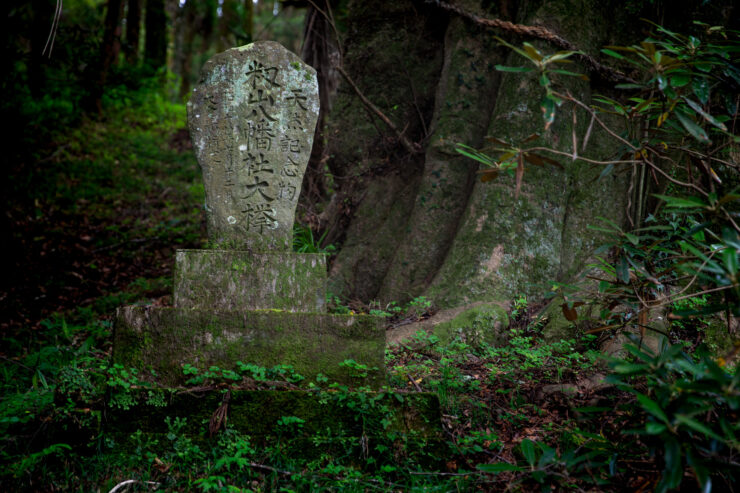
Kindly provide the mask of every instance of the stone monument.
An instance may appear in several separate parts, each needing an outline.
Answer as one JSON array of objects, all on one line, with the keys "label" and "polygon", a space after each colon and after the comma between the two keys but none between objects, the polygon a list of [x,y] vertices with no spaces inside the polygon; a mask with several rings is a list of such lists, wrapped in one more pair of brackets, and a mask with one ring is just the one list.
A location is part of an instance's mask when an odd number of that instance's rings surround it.
[{"label": "stone monument", "polygon": [[[209,250],[178,250],[175,256],[174,307],[122,307],[116,313],[113,362],[138,371],[138,377],[149,384],[135,405],[108,408],[106,415],[109,432],[123,440],[137,429],[153,434],[167,434],[166,417],[186,417],[184,433],[203,439],[203,423],[219,423],[228,411],[229,424],[244,433],[270,441],[281,416],[297,416],[306,422],[295,453],[321,455],[334,443],[345,454],[348,442],[360,453],[365,453],[367,440],[384,440],[392,432],[405,437],[406,447],[440,450],[440,460],[445,456],[436,394],[421,393],[397,399],[380,391],[375,399],[384,399],[388,422],[370,430],[348,402],[308,390],[215,390],[196,394],[188,390],[177,390],[187,379],[182,370],[186,363],[202,371],[216,366],[223,370],[239,369],[239,362],[268,368],[287,364],[309,381],[319,382],[319,373],[332,381],[378,389],[385,383],[384,357],[385,333],[382,319],[370,316],[332,315],[325,313],[326,268],[324,255],[292,253],[292,230],[298,195],[310,152],[319,107],[315,71],[275,42],[258,42],[218,54],[207,62],[187,109],[191,134],[205,184]],[[333,437],[329,442],[314,443],[309,437],[319,433]],[[357,364],[369,370],[367,378],[357,381]]]},{"label": "stone monument", "polygon": [[292,253],[292,236],[294,216],[303,176],[310,155],[319,108],[318,88],[314,69],[276,42],[258,42],[217,54],[206,63],[188,106],[188,124],[205,185],[209,250],[179,250],[176,254],[173,308],[124,306],[116,315],[113,361],[143,371],[153,370],[159,385],[174,386],[184,383],[182,366],[234,368],[238,361],[269,367],[279,364],[292,365],[297,372],[308,378],[321,374],[338,381],[349,380],[348,370],[339,364],[348,359],[375,369],[366,384],[377,387],[384,382],[385,333],[380,319],[369,316],[328,315],[324,311],[326,272],[324,255]]}]

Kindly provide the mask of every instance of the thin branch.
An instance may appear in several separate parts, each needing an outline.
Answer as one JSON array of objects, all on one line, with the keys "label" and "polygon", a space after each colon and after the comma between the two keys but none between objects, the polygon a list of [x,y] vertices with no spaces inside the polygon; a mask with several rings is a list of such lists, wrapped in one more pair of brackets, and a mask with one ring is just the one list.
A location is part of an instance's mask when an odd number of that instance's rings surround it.
[{"label": "thin branch", "polygon": [[[603,165],[618,164],[633,164],[643,162],[639,160],[615,160],[603,161],[586,158],[582,156],[578,155],[575,159],[581,161],[587,162],[593,164]],[[522,152],[544,151],[570,158],[573,158],[573,153],[566,152],[553,149],[545,147],[531,147],[533,148],[522,149]]]},{"label": "thin branch", "polygon": [[277,473],[282,475],[286,475],[291,476],[289,475],[295,474],[295,471],[290,471],[279,469],[269,466],[257,463],[251,462],[247,464],[250,467],[256,469],[264,470]]},{"label": "thin branch", "polygon": [[152,486],[159,487],[160,483],[152,481],[142,481],[131,479],[122,482],[118,484],[108,492],[111,493],[115,493],[129,485],[139,483]]},{"label": "thin branch", "polygon": [[329,2],[325,2],[328,12],[328,14],[323,10],[312,0],[307,0],[315,10],[321,14],[330,25],[335,35],[337,46],[338,51],[341,59],[343,57],[341,39],[334,20],[333,14],[330,7]]},{"label": "thin branch", "polygon": [[[698,292],[674,298],[671,298],[670,303],[674,302],[679,300],[691,298],[703,295],[726,290],[737,286],[733,285],[725,285],[727,286],[722,286],[705,290]],[[669,301],[665,301],[655,305],[652,305],[653,307],[662,306],[669,303]]]},{"label": "thin branch", "polygon": [[395,124],[379,109],[363,94],[354,82],[341,65],[335,67],[353,89],[364,105],[387,125],[396,135],[398,140],[409,153],[414,154],[421,152],[421,147],[419,144],[413,143],[399,131]]},{"label": "thin branch", "polygon": [[54,43],[58,29],[59,21],[61,17],[63,6],[63,0],[57,0],[53,19],[52,24],[48,38],[44,48],[41,55],[45,55],[48,47],[48,57],[50,60],[52,52]]},{"label": "thin branch", "polygon": [[555,92],[552,93],[563,99],[570,101],[586,110],[590,114],[594,117],[601,127],[613,137],[623,143],[633,151],[639,150],[633,144],[611,130],[597,115],[595,110],[586,104],[575,98],[569,94],[566,95]]}]

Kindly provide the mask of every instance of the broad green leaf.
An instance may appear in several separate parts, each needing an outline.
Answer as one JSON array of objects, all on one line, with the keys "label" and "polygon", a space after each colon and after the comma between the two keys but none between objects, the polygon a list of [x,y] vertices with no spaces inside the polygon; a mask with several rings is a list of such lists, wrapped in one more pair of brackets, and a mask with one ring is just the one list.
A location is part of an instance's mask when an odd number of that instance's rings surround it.
[{"label": "broad green leaf", "polygon": [[617,89],[643,89],[644,86],[640,84],[630,83],[627,83],[623,84],[618,84],[614,86]]},{"label": "broad green leaf", "polygon": [[662,484],[667,489],[677,488],[680,483],[684,470],[682,466],[681,453],[681,446],[675,438],[671,437],[664,443],[665,461],[665,467],[663,473],[663,477],[657,488],[660,489]]},{"label": "broad green leaf", "polygon": [[616,266],[617,272],[617,278],[624,284],[629,284],[630,277],[629,274],[629,265],[624,255],[620,256]]},{"label": "broad green leaf", "polygon": [[703,118],[713,125],[722,130],[726,132],[727,128],[724,124],[720,122],[711,115],[705,111],[699,104],[687,98],[683,98],[686,103],[695,111],[700,114]]},{"label": "broad green leaf", "polygon": [[687,85],[691,80],[690,74],[684,73],[680,73],[671,76],[670,81],[671,86],[676,87],[683,87]]},{"label": "broad green leaf", "polygon": [[530,72],[535,69],[531,67],[512,67],[500,65],[496,65],[495,68],[496,70],[504,72],[510,72],[523,73]]},{"label": "broad green leaf", "polygon": [[567,59],[575,54],[579,54],[582,52],[576,51],[561,51],[549,56],[545,57],[544,61],[547,63],[555,62],[559,63],[566,62],[571,62]]},{"label": "broad green leaf", "polygon": [[520,446],[523,455],[527,462],[533,468],[536,460],[536,453],[534,443],[531,439],[523,439]]},{"label": "broad green leaf", "polygon": [[666,205],[673,208],[705,208],[709,205],[700,198],[696,197],[688,197],[684,198],[680,197],[674,197],[663,195],[658,194],[654,194],[654,196],[666,202]]},{"label": "broad green leaf", "polygon": [[640,403],[645,410],[662,421],[667,425],[670,423],[665,413],[656,402],[652,400],[644,394],[637,394],[637,398]]},{"label": "broad green leaf", "polygon": [[692,79],[692,89],[694,94],[699,100],[702,104],[706,104],[709,99],[709,83],[706,78],[702,77],[696,77]]},{"label": "broad green leaf", "polygon": [[652,422],[647,422],[645,427],[647,433],[653,435],[657,435],[663,433],[668,428],[664,424],[660,423]]},{"label": "broad green leaf", "polygon": [[705,130],[697,125],[692,119],[684,114],[680,111],[676,111],[675,114],[685,129],[695,138],[701,142],[705,143],[709,143],[711,142]]},{"label": "broad green leaf", "polygon": [[708,437],[718,440],[722,440],[722,438],[713,431],[703,424],[687,416],[680,414],[676,414],[675,417],[676,421],[677,421],[693,429],[693,430],[701,433]]},{"label": "broad green leaf", "polygon": [[729,274],[733,277],[737,276],[738,270],[738,252],[734,249],[729,247],[722,251],[723,262],[726,269]]},{"label": "broad green leaf", "polygon": [[527,42],[523,42],[523,48],[528,55],[530,59],[538,62],[542,61],[543,57],[541,53],[534,46]]},{"label": "broad green leaf", "polygon": [[601,49],[601,52],[609,56],[619,59],[623,59],[626,58],[622,55],[610,49]]},{"label": "broad green leaf", "polygon": [[[550,83],[550,79],[548,78],[547,74],[543,72],[540,77],[539,82],[542,87],[548,87]],[[545,96],[548,99],[553,99],[549,94]]]}]

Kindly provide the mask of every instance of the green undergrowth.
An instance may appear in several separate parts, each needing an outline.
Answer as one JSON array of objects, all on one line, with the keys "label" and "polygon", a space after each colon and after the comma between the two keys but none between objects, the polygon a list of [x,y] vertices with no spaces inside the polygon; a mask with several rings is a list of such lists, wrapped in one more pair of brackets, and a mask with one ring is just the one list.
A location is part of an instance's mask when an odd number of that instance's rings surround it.
[{"label": "green undergrowth", "polygon": [[[82,117],[72,125],[58,126],[40,142],[27,146],[24,156],[11,156],[3,191],[5,216],[10,232],[6,245],[14,261],[0,285],[0,290],[8,292],[7,301],[0,309],[9,334],[21,333],[28,324],[34,325],[54,313],[76,305],[100,304],[103,297],[120,298],[120,293],[136,291],[137,278],[159,284],[152,297],[165,297],[171,290],[165,283],[150,279],[170,279],[174,248],[197,248],[203,244],[205,229],[203,214],[204,190],[199,170],[187,136],[185,104],[169,102],[163,90],[153,91],[152,87],[160,82],[152,81],[135,90],[122,88],[107,92],[102,119]],[[110,309],[120,304],[111,300]]]},{"label": "green undergrowth", "polygon": [[[37,334],[35,344],[2,359],[0,428],[2,437],[0,484],[3,490],[52,491],[108,491],[123,480],[134,480],[139,491],[156,485],[160,491],[316,491],[326,490],[437,491],[510,488],[515,491],[580,489],[606,491],[643,488],[665,491],[677,487],[706,486],[710,480],[718,492],[735,488],[740,376],[700,351],[689,354],[682,345],[667,346],[655,356],[634,345],[625,360],[604,361],[598,354],[594,336],[586,335],[550,343],[543,342],[540,324],[522,325],[514,319],[507,344],[495,346],[458,337],[446,345],[424,331],[386,351],[389,382],[379,393],[363,387],[363,379],[374,370],[349,359],[341,365],[354,376],[354,385],[338,384],[320,376],[308,380],[284,364],[267,368],[241,361],[232,368],[197,369],[192,363],[182,366],[188,388],[162,393],[133,369],[109,363],[110,323],[90,308],[45,320]],[[236,409],[239,390],[303,392],[352,424],[344,433],[287,409],[246,424],[225,403]],[[420,391],[433,393],[439,399],[440,422],[430,423],[437,440],[398,431],[392,410]],[[206,416],[170,407],[174,393],[182,392],[214,402]],[[110,421],[118,413],[131,413],[133,423],[154,419],[153,428],[122,429]],[[482,314],[474,321],[482,331],[492,322]],[[268,435],[256,432],[264,419],[271,422]]]}]

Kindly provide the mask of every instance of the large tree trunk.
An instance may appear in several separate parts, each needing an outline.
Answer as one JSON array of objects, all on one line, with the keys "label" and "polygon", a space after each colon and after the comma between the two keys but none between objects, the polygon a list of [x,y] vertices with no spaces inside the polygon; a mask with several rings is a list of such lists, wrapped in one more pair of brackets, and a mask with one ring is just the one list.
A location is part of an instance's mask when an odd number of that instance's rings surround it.
[{"label": "large tree trunk", "polygon": [[[38,98],[42,96],[42,91],[44,80],[43,70],[44,62],[44,57],[48,59],[50,43],[47,45],[52,27],[55,8],[55,3],[50,0],[34,0],[31,2],[32,10],[32,23],[30,59],[28,69],[28,83],[31,94],[34,98]],[[44,47],[48,49],[44,53]]]},{"label": "large tree trunk", "polygon": [[138,64],[140,45],[140,32],[142,15],[142,4],[143,0],[128,0],[128,8],[126,20],[126,43],[125,47],[126,59],[130,65],[134,65]]},{"label": "large tree trunk", "polygon": [[[320,107],[311,155],[304,179],[301,194],[304,198],[303,203],[315,204],[326,198],[328,189],[325,179],[324,167],[328,157],[326,153],[325,118],[330,113],[334,95],[337,87],[339,75],[334,66],[341,56],[330,21],[325,15],[334,7],[328,0],[316,0],[315,5],[309,5],[306,10],[303,43],[301,58],[316,70],[319,89]],[[302,211],[307,219],[316,226],[321,227],[320,220],[315,211]]]},{"label": "large tree trunk", "polygon": [[[366,109],[350,86],[344,82],[339,88],[326,129],[330,159],[327,164],[333,176],[337,191],[328,208],[332,212],[326,225],[329,241],[336,242],[346,238],[330,272],[330,292],[364,300],[376,298],[396,252],[403,242],[424,166],[424,154],[409,154],[380,119]],[[361,91],[391,119],[409,141],[423,143],[427,141],[434,111],[438,80],[443,66],[443,40],[449,17],[431,5],[420,2],[385,2],[376,0],[350,3],[347,22],[350,35],[346,43],[343,65]]]},{"label": "large tree trunk", "polygon": [[[383,300],[407,299],[422,294],[442,264],[456,234],[476,178],[477,164],[455,152],[455,144],[462,141],[477,148],[481,146],[493,108],[500,79],[499,73],[493,67],[504,60],[493,39],[478,27],[460,18],[453,18],[449,24],[444,40],[444,63],[438,84],[430,133],[424,156],[424,169],[406,230],[405,238],[396,251],[378,295]],[[469,8],[476,8],[478,1],[467,0],[457,4]]]},{"label": "large tree trunk", "polygon": [[167,17],[165,7],[165,0],[147,0],[145,22],[145,50],[144,61],[154,72],[166,66],[167,60]]},{"label": "large tree trunk", "polygon": [[104,34],[100,54],[97,63],[92,65],[87,79],[90,83],[87,96],[85,100],[85,107],[86,111],[91,112],[96,111],[98,115],[102,115],[102,98],[109,69],[117,53],[117,49],[121,32],[120,22],[123,10],[123,4],[122,0],[108,0],[104,28]]},{"label": "large tree trunk", "polygon": [[[536,78],[494,71],[495,64],[524,65],[527,61],[497,47],[492,36],[499,34],[519,46],[523,39],[502,31],[485,30],[469,20],[424,2],[384,2],[377,0],[350,3],[345,68],[359,89],[393,121],[406,138],[421,145],[421,152],[410,154],[398,144],[399,138],[364,107],[350,86],[342,82],[330,115],[327,130],[330,169],[336,177],[337,191],[328,210],[332,212],[328,225],[336,240],[345,240],[330,272],[330,291],[352,299],[402,301],[425,293],[441,308],[480,300],[505,301],[520,292],[537,293],[537,282],[568,279],[582,268],[600,238],[584,227],[601,215],[623,223],[626,186],[624,178],[596,181],[601,169],[568,163],[565,171],[550,169],[527,170],[520,198],[515,198],[513,179],[503,177],[492,183],[477,182],[477,165],[453,151],[457,142],[480,147],[486,134],[517,141],[534,132],[542,132],[541,144],[569,151],[572,115],[560,115],[557,124],[544,133],[539,103],[543,95]],[[484,10],[478,0],[464,0],[454,4],[483,16],[545,26],[594,55],[609,40],[619,9],[594,0],[522,2],[516,8],[503,1],[498,9]],[[611,150],[600,135],[593,135],[588,149],[591,156],[605,157]],[[570,84],[570,91],[587,101],[591,95],[589,84]],[[577,129],[582,134],[589,120],[577,113]],[[561,49],[529,38],[550,54]]]},{"label": "large tree trunk", "polygon": [[[595,224],[599,216],[607,217],[618,223],[625,223],[627,182],[623,177],[598,180],[601,168],[565,161],[563,170],[528,166],[519,198],[514,195],[514,179],[502,176],[489,183],[476,183],[452,247],[426,294],[441,306],[453,306],[481,300],[508,300],[520,293],[543,295],[549,281],[566,282],[584,268],[585,262],[603,237],[587,228],[587,224]],[[522,141],[533,133],[541,133],[540,144],[572,153],[572,114],[559,114],[556,123],[544,132],[540,101],[543,95],[536,76],[506,73],[496,96],[496,106],[487,133],[502,140]],[[525,24],[546,26],[593,55],[608,41],[609,28],[602,4],[588,0],[574,2],[544,2],[541,7],[520,13],[519,21]],[[614,152],[607,138],[596,129],[586,153],[589,157],[606,158]],[[573,94],[588,103],[591,89],[589,84],[570,79],[566,83]],[[576,115],[576,133],[583,136],[590,119],[580,110]],[[512,52],[505,66],[523,66],[527,61]],[[543,50],[558,51],[543,42],[535,42]]]},{"label": "large tree trunk", "polygon": [[195,3],[191,1],[186,3],[179,14],[176,25],[175,34],[175,71],[180,77],[180,86],[179,95],[181,99],[185,99],[189,95],[191,88],[191,81],[190,76],[192,69],[192,63],[194,48],[193,43],[200,26],[198,21],[197,10]]}]

